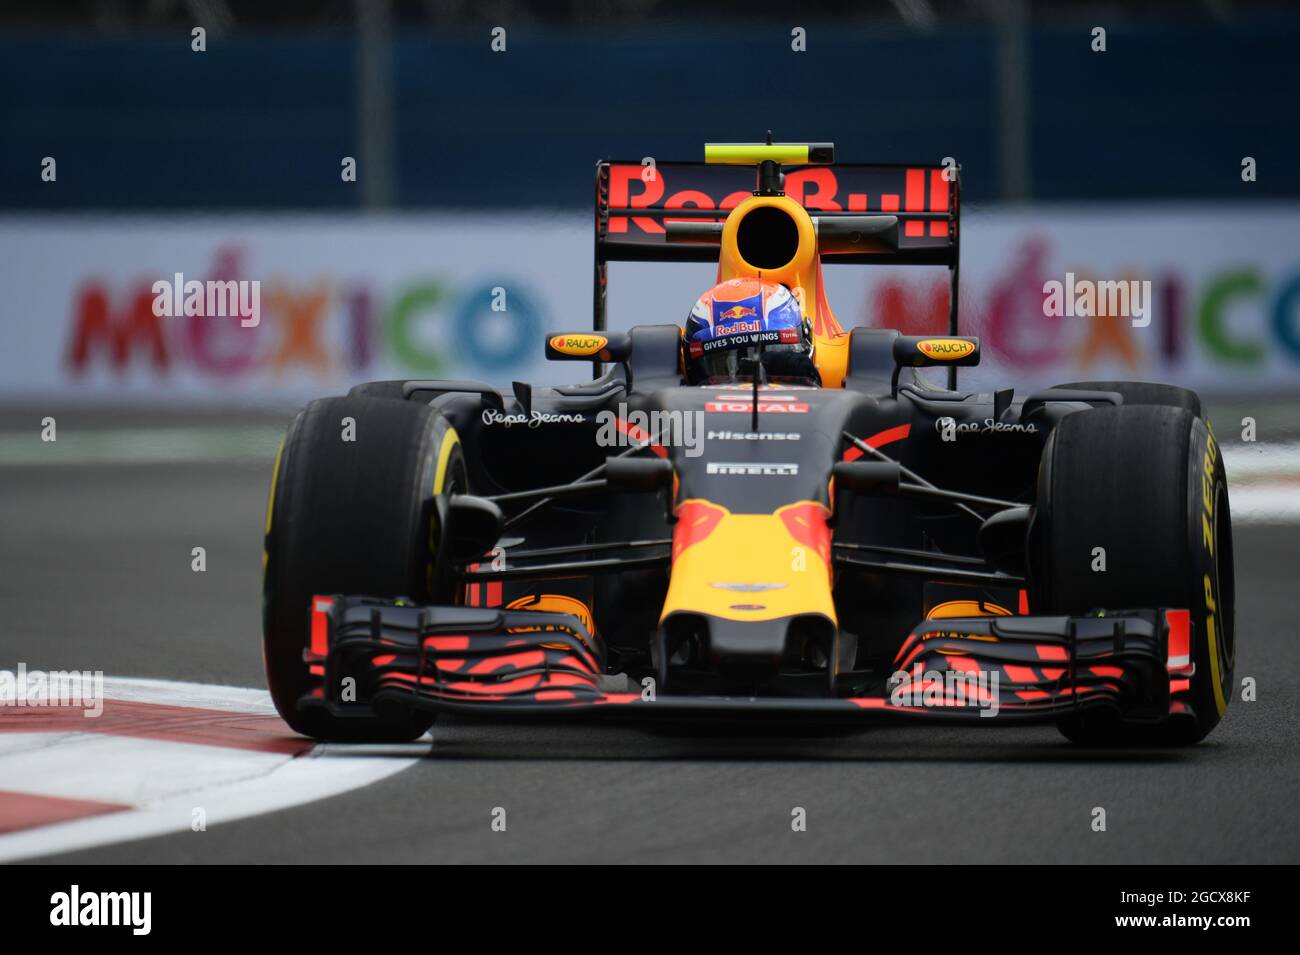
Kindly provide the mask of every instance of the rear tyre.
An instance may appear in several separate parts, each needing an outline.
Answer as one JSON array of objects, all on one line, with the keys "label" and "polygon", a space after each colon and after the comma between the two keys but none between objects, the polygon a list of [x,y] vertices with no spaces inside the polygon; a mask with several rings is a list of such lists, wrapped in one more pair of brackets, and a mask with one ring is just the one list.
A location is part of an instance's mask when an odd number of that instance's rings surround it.
[{"label": "rear tyre", "polygon": [[1118,392],[1123,397],[1125,406],[1142,405],[1151,405],[1180,408],[1190,411],[1196,417],[1202,417],[1201,401],[1197,393],[1185,388],[1161,383],[1117,381],[1081,381],[1053,386],[1060,389],[1090,390]]},{"label": "rear tyre", "polygon": [[407,379],[382,380],[360,383],[352,387],[348,393],[348,397],[360,397],[383,398],[404,400],[403,387],[406,383]]},{"label": "rear tyre", "polygon": [[425,602],[452,602],[450,578],[437,560],[440,504],[450,493],[467,491],[466,468],[456,433],[444,419],[426,405],[364,397],[314,400],[292,423],[278,455],[267,514],[263,595],[263,649],[269,687],[276,709],[294,731],[319,739],[343,741],[398,741],[418,738],[434,721],[427,713],[340,718],[318,709],[299,711],[299,698],[320,686],[320,677],[310,673],[302,657],[309,640],[311,596],[336,593],[384,597],[402,596]]},{"label": "rear tyre", "polygon": [[1180,745],[1198,742],[1220,721],[1230,699],[1235,656],[1233,550],[1226,478],[1217,443],[1205,424],[1187,408],[1155,405],[1125,405],[1077,412],[1064,417],[1045,445],[1039,476],[1038,505],[1031,534],[1031,605],[1035,613],[1080,615],[1096,609],[1188,608],[1192,625],[1192,656],[1196,669],[1187,694],[1192,713],[1175,714],[1156,726],[1126,723],[1107,711],[1073,714],[1060,722],[1061,731],[1074,742],[1091,745]]}]

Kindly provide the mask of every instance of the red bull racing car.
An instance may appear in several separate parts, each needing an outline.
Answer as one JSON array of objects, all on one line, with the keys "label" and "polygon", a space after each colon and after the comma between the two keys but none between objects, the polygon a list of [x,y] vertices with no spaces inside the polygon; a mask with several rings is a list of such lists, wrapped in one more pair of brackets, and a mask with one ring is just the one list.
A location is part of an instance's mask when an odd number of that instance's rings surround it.
[{"label": "red bull racing car", "polygon": [[[264,652],[271,694],[292,729],[323,740],[412,740],[443,711],[494,717],[600,715],[681,720],[863,721],[896,719],[1054,723],[1076,743],[1177,745],[1200,741],[1222,718],[1232,691],[1234,657],[1232,533],[1223,460],[1195,393],[1169,385],[1108,381],[1070,383],[1029,393],[960,391],[955,367],[977,364],[981,346],[956,327],[961,187],[956,166],[835,165],[830,144],[767,144],[707,145],[704,163],[599,162],[597,169],[593,329],[549,335],[546,357],[595,369],[572,386],[498,386],[471,380],[380,381],[310,403],[290,426],[275,465],[264,542]],[[926,338],[837,323],[823,283],[822,263],[830,262],[945,266],[951,273],[949,330]],[[627,260],[716,262],[718,285],[701,298],[685,323],[606,328],[607,263]],[[947,368],[946,388],[923,378],[923,367]]]}]

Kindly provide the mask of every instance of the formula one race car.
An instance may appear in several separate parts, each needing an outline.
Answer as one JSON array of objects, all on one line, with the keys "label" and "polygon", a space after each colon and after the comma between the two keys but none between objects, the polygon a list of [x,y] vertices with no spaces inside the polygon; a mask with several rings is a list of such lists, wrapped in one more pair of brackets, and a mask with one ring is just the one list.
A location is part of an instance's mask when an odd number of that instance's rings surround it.
[{"label": "formula one race car", "polygon": [[[594,364],[595,379],[564,387],[513,385],[510,393],[470,380],[380,381],[311,403],[292,423],[276,461],[265,537],[264,648],[270,689],[279,712],[295,731],[325,740],[407,740],[421,735],[440,711],[491,716],[613,714],[631,718],[804,722],[897,719],[1051,722],[1080,744],[1184,744],[1201,740],[1222,718],[1232,691],[1234,656],[1232,538],[1224,463],[1195,393],[1163,384],[1081,381],[1016,397],[1011,388],[982,395],[956,389],[956,367],[978,363],[979,340],[958,335],[959,170],[954,166],[832,165],[833,146],[773,144],[706,146],[705,163],[598,163],[594,329],[549,336],[548,358]],[[822,262],[947,265],[952,276],[948,334],[913,338],[888,329],[839,327],[822,286]],[[618,260],[717,262],[719,286],[701,300],[687,324],[605,328],[606,263]],[[948,368],[947,389],[926,382],[918,368]]]}]

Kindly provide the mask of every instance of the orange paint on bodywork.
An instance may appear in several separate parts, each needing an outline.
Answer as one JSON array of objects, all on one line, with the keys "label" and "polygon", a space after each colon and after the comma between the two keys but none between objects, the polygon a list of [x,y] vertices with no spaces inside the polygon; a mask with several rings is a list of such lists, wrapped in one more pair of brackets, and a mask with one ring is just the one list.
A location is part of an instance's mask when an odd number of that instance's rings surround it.
[{"label": "orange paint on bodywork", "polygon": [[677,511],[678,522],[675,528],[672,551],[672,560],[674,564],[683,551],[707,538],[727,513],[726,508],[701,500],[690,500],[682,504]]},{"label": "orange paint on bodywork", "polygon": [[831,556],[831,532],[827,522],[828,512],[825,506],[812,502],[805,502],[782,508],[777,512],[792,537],[799,543],[812,549],[829,565]]},{"label": "orange paint on bodywork", "polygon": [[823,503],[802,500],[765,514],[736,514],[707,500],[691,499],[679,506],[674,534],[672,574],[660,619],[677,612],[702,613],[734,620],[765,620],[800,614],[821,614],[834,623],[836,616],[831,592],[829,511]]}]

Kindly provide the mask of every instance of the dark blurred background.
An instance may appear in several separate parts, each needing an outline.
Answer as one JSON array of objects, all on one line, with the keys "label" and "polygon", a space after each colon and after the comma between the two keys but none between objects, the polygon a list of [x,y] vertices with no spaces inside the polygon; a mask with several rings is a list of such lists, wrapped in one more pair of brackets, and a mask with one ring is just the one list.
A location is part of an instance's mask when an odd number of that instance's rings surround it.
[{"label": "dark blurred background", "polygon": [[[30,430],[49,407],[71,406],[85,427],[246,421],[222,415],[272,413],[273,426],[245,440],[204,431],[190,446],[194,454],[273,453],[283,412],[366,378],[471,377],[493,382],[554,381],[575,371],[542,360],[545,332],[590,325],[592,176],[597,158],[700,160],[704,141],[835,141],[839,161],[915,163],[955,158],[962,165],[962,328],[983,338],[983,365],[962,373],[965,387],[1029,390],[1071,380],[1119,378],[1166,381],[1200,389],[1231,438],[1247,417],[1281,458],[1253,467],[1270,486],[1259,512],[1300,518],[1300,411],[1300,4],[1273,0],[1157,0],[1132,4],[1065,0],[616,0],[600,3],[523,0],[4,0],[0,15],[0,462],[45,462],[53,451]],[[838,266],[826,270],[830,299],[840,322],[936,332],[946,326],[948,276],[941,270]],[[611,326],[682,320],[715,271],[707,265],[613,265],[609,285]],[[261,289],[260,325],[152,314],[153,283],[183,279],[245,280]],[[1146,324],[1120,317],[1049,319],[1043,309],[1044,283],[1070,276],[1150,282]],[[116,432],[76,454],[113,458],[136,446]],[[178,437],[143,436],[149,454],[180,455]],[[347,156],[356,161],[355,182],[340,175]]]},{"label": "dark blurred background", "polygon": [[[703,140],[755,140],[779,117],[778,140],[834,139],[844,158],[962,161],[969,201],[1278,197],[1300,195],[1300,175],[1264,175],[1249,188],[1222,172],[1250,154],[1262,169],[1286,170],[1300,153],[1300,21],[1295,3],[1231,0],[1089,3],[1052,0],[880,0],[869,2],[738,0],[616,0],[607,3],[443,0],[80,0],[7,0],[0,12],[0,123],[8,147],[0,151],[0,209],[178,209],[586,206],[591,199],[587,171],[597,157],[695,157]],[[59,156],[63,185],[53,191],[29,174],[34,153]],[[358,190],[338,189],[338,155],[356,155],[367,171]],[[186,41],[195,25],[207,29],[207,53],[197,58]],[[790,56],[793,28],[806,29],[807,55]],[[1106,29],[1105,55],[1092,51],[1089,30]],[[504,27],[507,56],[489,47],[495,26]]]}]

